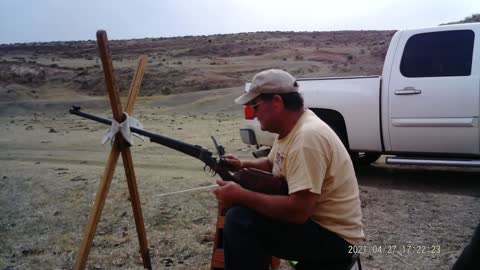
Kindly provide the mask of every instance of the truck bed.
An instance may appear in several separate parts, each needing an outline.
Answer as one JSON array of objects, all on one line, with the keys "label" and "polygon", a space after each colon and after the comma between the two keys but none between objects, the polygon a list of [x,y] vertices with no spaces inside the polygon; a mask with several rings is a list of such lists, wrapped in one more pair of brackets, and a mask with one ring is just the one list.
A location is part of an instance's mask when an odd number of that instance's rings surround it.
[{"label": "truck bed", "polygon": [[336,77],[309,79],[299,79],[300,91],[304,97],[306,107],[313,109],[318,108],[333,110],[339,113],[344,117],[350,150],[357,151],[382,151],[380,132],[381,128],[380,123],[380,98],[381,76],[356,76],[352,77]]}]

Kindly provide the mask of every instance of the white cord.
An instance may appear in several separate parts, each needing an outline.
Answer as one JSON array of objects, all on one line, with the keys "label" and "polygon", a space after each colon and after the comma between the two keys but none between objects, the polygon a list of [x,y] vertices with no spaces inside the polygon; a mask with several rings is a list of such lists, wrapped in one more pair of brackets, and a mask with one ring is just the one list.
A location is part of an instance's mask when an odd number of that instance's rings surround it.
[{"label": "white cord", "polygon": [[156,197],[160,197],[169,195],[183,193],[193,191],[205,189],[214,187],[218,187],[218,185],[217,184],[213,184],[215,185],[211,185],[202,187],[195,188],[184,190],[172,192],[160,194],[156,195]]}]

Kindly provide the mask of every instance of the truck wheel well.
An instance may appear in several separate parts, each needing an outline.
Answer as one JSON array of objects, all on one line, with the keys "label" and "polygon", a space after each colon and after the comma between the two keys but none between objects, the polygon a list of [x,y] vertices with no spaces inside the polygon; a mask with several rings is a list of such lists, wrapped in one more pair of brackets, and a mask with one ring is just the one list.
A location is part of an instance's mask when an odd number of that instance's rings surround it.
[{"label": "truck wheel well", "polygon": [[347,150],[350,149],[348,139],[346,127],[344,118],[343,117],[338,111],[327,109],[310,108],[316,115],[332,128],[343,143]]}]

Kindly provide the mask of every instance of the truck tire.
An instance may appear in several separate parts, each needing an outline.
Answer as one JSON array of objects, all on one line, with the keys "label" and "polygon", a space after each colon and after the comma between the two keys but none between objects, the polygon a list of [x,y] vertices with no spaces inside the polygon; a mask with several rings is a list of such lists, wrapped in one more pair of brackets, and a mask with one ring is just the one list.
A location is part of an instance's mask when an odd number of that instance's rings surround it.
[{"label": "truck tire", "polygon": [[351,159],[355,166],[362,167],[364,167],[368,166],[378,160],[378,159],[381,155],[380,153],[370,152],[350,152]]},{"label": "truck tire", "polygon": [[311,108],[312,111],[321,119],[332,128],[344,145],[349,152],[354,166],[360,167],[364,167],[369,165],[377,160],[381,155],[380,153],[372,152],[358,152],[350,151],[346,127],[344,119],[342,115],[338,112],[333,110],[323,109],[319,109]]}]

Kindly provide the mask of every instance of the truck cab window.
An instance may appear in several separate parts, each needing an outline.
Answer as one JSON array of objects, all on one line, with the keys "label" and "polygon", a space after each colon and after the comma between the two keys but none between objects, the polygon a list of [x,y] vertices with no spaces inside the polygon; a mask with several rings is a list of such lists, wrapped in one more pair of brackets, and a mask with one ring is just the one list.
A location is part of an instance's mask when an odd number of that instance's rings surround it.
[{"label": "truck cab window", "polygon": [[457,76],[469,76],[471,72],[472,61],[474,41],[475,36],[473,31],[469,30],[456,30],[452,31],[446,31],[416,34],[409,38],[406,44],[400,65],[400,71],[403,76],[408,77],[434,77]]}]

